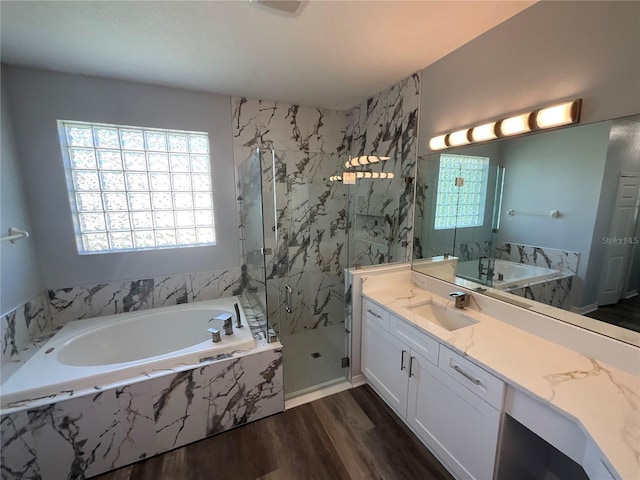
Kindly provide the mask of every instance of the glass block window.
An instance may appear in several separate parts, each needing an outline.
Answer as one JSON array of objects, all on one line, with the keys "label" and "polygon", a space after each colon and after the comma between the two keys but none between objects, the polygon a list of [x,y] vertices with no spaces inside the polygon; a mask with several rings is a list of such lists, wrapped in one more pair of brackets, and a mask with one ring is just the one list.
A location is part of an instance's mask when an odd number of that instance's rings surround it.
[{"label": "glass block window", "polygon": [[76,230],[77,247],[80,254],[88,254],[216,244],[208,134],[201,132],[167,130],[81,122],[59,121],[60,139],[66,166],[68,188]]},{"label": "glass block window", "polygon": [[486,157],[446,154],[441,154],[440,159],[437,192],[435,222],[434,229],[445,229],[482,226],[484,218],[484,211],[486,200],[489,164],[490,159]]}]

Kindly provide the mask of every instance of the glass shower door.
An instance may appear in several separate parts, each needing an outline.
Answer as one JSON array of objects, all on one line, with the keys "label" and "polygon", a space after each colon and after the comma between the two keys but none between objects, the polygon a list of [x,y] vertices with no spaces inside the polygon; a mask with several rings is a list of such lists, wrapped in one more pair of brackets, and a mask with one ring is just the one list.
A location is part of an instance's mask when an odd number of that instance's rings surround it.
[{"label": "glass shower door", "polygon": [[[338,182],[331,182],[327,179],[341,166],[341,157],[336,154],[312,153],[300,151],[273,151],[270,156],[270,166],[266,154],[263,169],[272,172],[268,175],[272,180],[273,217],[265,222],[266,232],[273,231],[274,255],[268,262],[267,275],[268,297],[278,301],[278,308],[271,308],[272,322],[284,347],[284,366],[285,396],[290,398],[345,379],[346,371],[342,361],[346,354],[346,334],[344,320],[344,270],[346,263],[345,186]],[[271,202],[265,194],[265,206]]]}]

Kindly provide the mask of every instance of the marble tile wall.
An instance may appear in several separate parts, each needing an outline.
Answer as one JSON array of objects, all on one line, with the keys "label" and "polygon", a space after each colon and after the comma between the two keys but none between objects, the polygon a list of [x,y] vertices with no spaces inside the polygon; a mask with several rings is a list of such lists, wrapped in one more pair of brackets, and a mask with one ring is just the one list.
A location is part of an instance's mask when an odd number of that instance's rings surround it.
[{"label": "marble tile wall", "polygon": [[[257,186],[261,186],[265,244],[274,254],[266,256],[266,297],[272,326],[286,335],[343,321],[343,271],[346,266],[346,187],[339,183],[327,181],[330,176],[340,171],[346,158],[343,154],[345,150],[346,113],[243,98],[233,98],[235,159],[238,167],[239,216],[243,225],[243,264],[247,266],[248,281],[260,289],[262,270],[254,245],[256,216],[251,210],[259,207]],[[247,165],[256,146],[263,150],[259,178],[254,178],[256,171]],[[291,313],[284,312],[285,284],[291,287]],[[242,175],[251,177],[255,181],[249,186]]]},{"label": "marble tile wall", "polygon": [[559,308],[570,310],[571,306],[571,291],[573,283],[573,276],[563,278],[525,287],[511,290],[508,292],[513,294]]},{"label": "marble tile wall", "polygon": [[507,242],[500,242],[496,247],[496,258],[524,264],[549,268],[563,272],[567,277],[539,284],[511,290],[510,293],[556,307],[568,310],[571,308],[571,292],[573,284],[573,277],[577,271],[580,258],[580,252],[566,251],[544,247],[538,247],[522,244],[518,244]]},{"label": "marble tile wall", "polygon": [[[349,250],[350,264],[370,265],[384,263],[410,261],[414,210],[413,205],[414,184],[405,182],[406,177],[414,177],[417,151],[417,128],[420,93],[420,74],[414,74],[349,111],[349,122],[346,136],[348,151],[352,156],[375,155],[392,157],[385,162],[377,165],[371,169],[394,173],[393,180],[360,180],[350,189],[349,206],[349,227],[354,229],[357,223],[363,223],[362,216],[384,218],[385,230],[382,244],[357,237],[350,243]],[[402,245],[405,241],[409,242],[407,246]]]},{"label": "marble tile wall", "polygon": [[1,450],[2,478],[6,480],[32,478],[57,480],[63,478],[85,478],[108,471],[281,411],[284,407],[281,349],[272,349],[253,354],[234,357],[189,370],[172,373],[140,382],[108,389],[45,405],[13,411],[1,417],[2,446]]},{"label": "marble tile wall", "polygon": [[529,265],[539,266],[556,270],[566,273],[571,273],[576,274],[580,257],[579,252],[567,251],[544,247],[539,247],[522,244],[518,244],[507,242],[499,242],[496,248],[496,258]]}]

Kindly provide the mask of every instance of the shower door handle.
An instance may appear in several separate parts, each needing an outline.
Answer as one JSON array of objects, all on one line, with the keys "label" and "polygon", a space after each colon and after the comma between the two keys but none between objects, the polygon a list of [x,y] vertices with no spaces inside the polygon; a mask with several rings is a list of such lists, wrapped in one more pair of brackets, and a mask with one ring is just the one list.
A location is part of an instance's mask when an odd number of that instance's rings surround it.
[{"label": "shower door handle", "polygon": [[292,313],[291,305],[292,299],[292,289],[290,285],[286,283],[285,288],[285,309],[287,313]]}]

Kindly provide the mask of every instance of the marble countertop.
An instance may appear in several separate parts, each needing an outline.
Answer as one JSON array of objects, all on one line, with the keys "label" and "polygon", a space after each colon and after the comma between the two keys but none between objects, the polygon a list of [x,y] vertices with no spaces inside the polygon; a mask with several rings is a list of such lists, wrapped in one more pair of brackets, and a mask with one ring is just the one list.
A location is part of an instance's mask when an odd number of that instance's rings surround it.
[{"label": "marble countertop", "polygon": [[443,344],[449,346],[514,387],[537,399],[576,423],[595,443],[623,480],[640,478],[640,377],[620,370],[483,314],[473,302],[464,312],[479,322],[454,331],[449,331],[416,315],[409,307],[431,301],[448,309],[454,309],[453,299],[440,297],[420,288],[411,282],[383,288],[376,287],[367,288],[366,279],[363,279],[363,295],[423,330]]}]

